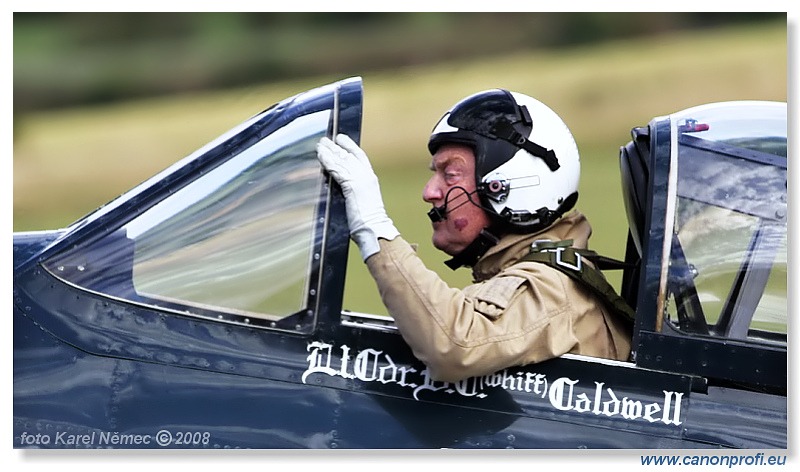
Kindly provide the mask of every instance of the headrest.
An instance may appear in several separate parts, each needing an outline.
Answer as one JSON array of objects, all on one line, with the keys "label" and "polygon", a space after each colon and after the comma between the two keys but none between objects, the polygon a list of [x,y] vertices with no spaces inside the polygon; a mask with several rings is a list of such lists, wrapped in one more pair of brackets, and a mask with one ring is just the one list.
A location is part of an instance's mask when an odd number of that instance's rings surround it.
[{"label": "headrest", "polygon": [[631,130],[632,140],[620,149],[620,168],[623,198],[626,210],[630,232],[639,255],[642,256],[642,241],[644,237],[645,214],[647,201],[647,190],[649,177],[650,144],[649,127],[638,127]]}]

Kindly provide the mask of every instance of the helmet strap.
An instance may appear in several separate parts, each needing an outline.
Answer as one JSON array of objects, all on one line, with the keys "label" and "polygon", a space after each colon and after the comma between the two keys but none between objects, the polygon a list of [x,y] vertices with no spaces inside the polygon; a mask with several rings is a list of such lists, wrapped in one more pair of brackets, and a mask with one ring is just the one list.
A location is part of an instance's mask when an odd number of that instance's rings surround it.
[{"label": "helmet strap", "polygon": [[499,238],[484,228],[473,242],[469,244],[466,248],[449,260],[444,262],[450,269],[455,270],[463,266],[472,267],[488,250],[499,242]]},{"label": "helmet strap", "polygon": [[544,207],[532,213],[526,210],[518,211],[511,210],[507,207],[500,212],[492,215],[496,222],[495,227],[504,228],[507,232],[514,233],[534,233],[546,229],[574,207],[578,198],[578,192],[573,192],[561,203],[557,209],[553,210]]},{"label": "helmet strap", "polygon": [[508,142],[542,159],[551,171],[555,171],[561,167],[554,151],[546,148],[529,140],[515,129],[510,121],[503,116],[495,121],[490,131],[498,138]]}]

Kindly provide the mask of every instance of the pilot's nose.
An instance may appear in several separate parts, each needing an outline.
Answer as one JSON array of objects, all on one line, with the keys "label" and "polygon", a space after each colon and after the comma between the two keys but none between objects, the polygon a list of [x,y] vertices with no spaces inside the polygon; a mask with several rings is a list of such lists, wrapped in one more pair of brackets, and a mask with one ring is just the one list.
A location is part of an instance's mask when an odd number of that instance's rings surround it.
[{"label": "pilot's nose", "polygon": [[437,176],[435,175],[429,179],[424,188],[422,196],[424,201],[429,203],[436,204],[442,200],[444,195],[438,182]]}]

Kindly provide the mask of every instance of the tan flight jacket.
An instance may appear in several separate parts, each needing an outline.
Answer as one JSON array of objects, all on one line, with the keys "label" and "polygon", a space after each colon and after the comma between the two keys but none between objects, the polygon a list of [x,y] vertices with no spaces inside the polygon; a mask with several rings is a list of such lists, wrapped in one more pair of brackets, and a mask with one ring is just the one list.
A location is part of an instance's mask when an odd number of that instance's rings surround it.
[{"label": "tan flight jacket", "polygon": [[576,248],[586,248],[591,231],[589,223],[581,213],[574,211],[543,232],[533,235],[510,235],[503,238],[480,259],[473,269],[474,284],[461,289],[451,288],[434,272],[426,268],[413,249],[401,236],[389,241],[380,239],[380,251],[367,259],[367,265],[378,286],[382,299],[404,339],[435,380],[452,381],[489,374],[504,368],[538,362],[569,353],[628,361],[630,353],[630,333],[627,323],[609,310],[584,287],[557,270],[539,262],[517,262],[528,252],[534,240],[547,239],[557,241],[572,239]]}]

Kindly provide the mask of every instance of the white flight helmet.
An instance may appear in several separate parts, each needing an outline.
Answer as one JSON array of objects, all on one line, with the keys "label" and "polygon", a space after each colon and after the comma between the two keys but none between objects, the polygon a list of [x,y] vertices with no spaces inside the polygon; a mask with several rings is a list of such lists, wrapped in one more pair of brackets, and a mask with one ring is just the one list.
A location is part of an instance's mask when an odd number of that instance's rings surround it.
[{"label": "white flight helmet", "polygon": [[[538,100],[523,94],[498,89],[476,93],[461,100],[442,117],[431,134],[428,147],[433,155],[441,145],[448,143],[466,144],[473,149],[476,160],[476,181],[480,204],[494,222],[492,227],[502,232],[526,233],[539,231],[548,227],[574,206],[578,196],[580,165],[578,149],[570,130],[556,113]],[[432,210],[429,216],[434,220],[446,218],[446,202],[445,207]]]}]

